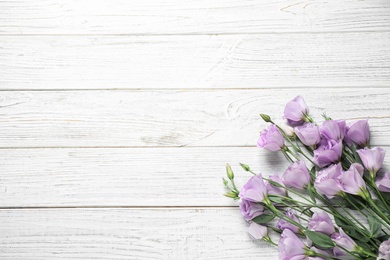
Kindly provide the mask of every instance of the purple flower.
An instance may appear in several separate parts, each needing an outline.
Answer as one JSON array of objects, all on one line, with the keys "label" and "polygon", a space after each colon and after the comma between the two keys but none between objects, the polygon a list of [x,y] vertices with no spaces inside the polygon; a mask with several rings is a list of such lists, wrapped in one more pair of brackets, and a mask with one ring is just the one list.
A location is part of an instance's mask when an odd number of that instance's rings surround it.
[{"label": "purple flower", "polygon": [[257,174],[259,175],[252,176],[244,186],[241,190],[239,196],[241,199],[246,200],[253,202],[262,202],[267,195],[267,192],[266,187],[261,174]]},{"label": "purple flower", "polygon": [[370,134],[368,122],[368,120],[360,120],[353,122],[347,126],[346,136],[345,139],[348,145],[350,145],[353,143],[358,146],[359,146],[363,147],[368,145],[369,144]]},{"label": "purple flower", "polygon": [[294,99],[287,103],[284,112],[284,118],[287,119],[288,123],[293,126],[297,126],[303,124],[305,120],[305,118],[308,114],[309,110],[304,100],[301,96],[298,96],[294,98]]},{"label": "purple flower", "polygon": [[298,137],[301,141],[301,142],[307,146],[313,146],[319,143],[320,141],[320,134],[319,127],[312,123],[308,123],[301,126],[299,126],[295,128],[295,132]]},{"label": "purple flower", "polygon": [[334,233],[331,237],[331,238],[339,247],[337,247],[337,246],[333,248],[333,254],[337,257],[347,256],[349,254],[340,248],[341,246],[349,251],[355,251],[355,249],[357,246],[357,245],[352,238],[351,238],[346,234],[345,233],[342,228],[339,228],[339,233]]},{"label": "purple flower", "polygon": [[[280,219],[277,224],[278,229],[282,230],[289,229],[293,232],[296,233],[300,232],[299,231],[299,227],[286,221],[287,220]],[[298,223],[300,223],[300,222],[294,211],[293,212],[290,208],[289,210],[287,210],[285,214],[289,219],[293,220]]]},{"label": "purple flower", "polygon": [[307,186],[311,179],[310,173],[309,172],[304,162],[302,161],[298,161],[293,163],[292,163],[286,170],[282,176],[283,183],[288,187],[296,188],[299,189],[303,189]]},{"label": "purple flower", "polygon": [[258,147],[264,148],[268,150],[276,152],[277,151],[284,147],[284,137],[276,126],[272,124],[273,125],[270,125],[268,129],[264,129],[261,133],[260,137],[257,143]]},{"label": "purple flower", "polygon": [[376,180],[375,182],[377,187],[379,191],[384,192],[390,193],[390,172],[387,172],[382,175],[378,175]]},{"label": "purple flower", "polygon": [[390,239],[388,239],[380,244],[378,254],[378,260],[384,259],[385,260],[390,259]]},{"label": "purple flower", "polygon": [[305,257],[306,248],[304,244],[292,231],[288,229],[284,229],[284,230],[281,235],[281,237],[278,244],[279,250],[279,259],[282,260],[290,260],[294,259],[298,260],[300,259],[304,259]]},{"label": "purple flower", "polygon": [[264,210],[264,206],[255,202],[250,201],[243,199],[239,205],[241,214],[242,214],[247,221],[251,220],[256,217],[263,214]]},{"label": "purple flower", "polygon": [[386,151],[384,149],[377,147],[376,147],[372,149],[366,148],[358,150],[357,151],[358,154],[363,163],[364,167],[370,172],[371,176],[375,177],[376,174],[382,167]]},{"label": "purple flower", "polygon": [[[269,181],[264,181],[266,186],[266,188],[268,192],[268,194],[283,196],[287,196],[285,195],[287,194],[285,189],[280,187],[275,186],[268,182]],[[276,172],[275,174],[269,177],[269,179],[282,185],[283,185],[283,181],[282,180]]]},{"label": "purple flower", "polygon": [[339,178],[342,188],[343,191],[347,193],[356,195],[361,194],[366,190],[366,185],[364,180],[363,179],[363,174],[364,170],[363,166],[357,163],[353,163],[350,167],[349,169],[339,176]]},{"label": "purple flower", "polygon": [[252,222],[248,228],[248,232],[253,238],[257,240],[260,239],[264,238],[268,233],[267,227],[262,225],[260,225],[256,223]]},{"label": "purple flower", "polygon": [[343,140],[344,137],[346,132],[346,122],[343,120],[326,120],[320,127],[320,132],[323,137],[328,140],[333,140],[338,141]]},{"label": "purple flower", "polygon": [[330,166],[327,168],[318,172],[316,178],[314,185],[315,188],[320,194],[325,195],[329,198],[332,198],[342,191],[342,188],[340,182],[338,178],[342,173],[342,167],[340,163],[338,163],[338,164]]},{"label": "purple flower", "polygon": [[329,216],[326,212],[315,212],[311,218],[308,223],[308,227],[310,230],[320,232],[329,235],[333,234],[335,231],[334,225],[333,225],[332,221]]},{"label": "purple flower", "polygon": [[328,165],[339,161],[341,157],[342,153],[342,141],[326,140],[322,140],[319,147],[315,150],[314,151],[314,159],[313,159],[315,164],[322,168]]}]

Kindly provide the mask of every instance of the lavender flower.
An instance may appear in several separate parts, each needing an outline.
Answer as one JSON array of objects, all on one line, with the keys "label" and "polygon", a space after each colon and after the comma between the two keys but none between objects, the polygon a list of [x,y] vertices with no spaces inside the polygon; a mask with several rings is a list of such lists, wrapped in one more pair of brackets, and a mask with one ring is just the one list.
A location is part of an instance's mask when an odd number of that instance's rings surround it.
[{"label": "lavender flower", "polygon": [[343,146],[342,145],[342,141],[327,140],[323,139],[319,147],[315,150],[314,151],[314,157],[313,159],[315,164],[322,168],[328,165],[339,161],[341,157],[342,153]]},{"label": "lavender flower", "polygon": [[288,187],[296,188],[299,189],[303,189],[307,186],[311,179],[310,174],[304,162],[302,161],[297,161],[299,162],[292,163],[286,170],[282,176],[283,183]]},{"label": "lavender flower", "polygon": [[377,187],[379,191],[384,192],[390,193],[390,172],[387,172],[382,175],[378,175],[376,180],[375,182]]},{"label": "lavender flower", "polygon": [[258,203],[247,200],[242,200],[240,204],[240,211],[241,213],[247,221],[251,220],[258,216],[262,215],[264,212],[264,206]]},{"label": "lavender flower", "polygon": [[339,229],[339,233],[334,233],[331,237],[331,239],[339,246],[337,246],[333,248],[333,254],[337,257],[341,257],[346,256],[349,254],[346,252],[342,249],[340,247],[344,248],[349,251],[355,251],[357,245],[352,238],[351,238],[345,233],[341,227]]},{"label": "lavender flower", "polygon": [[345,139],[348,145],[350,145],[353,143],[358,146],[363,147],[368,145],[369,144],[370,134],[368,122],[368,120],[359,120],[354,122],[353,122],[347,126],[346,136]]},{"label": "lavender flower", "polygon": [[[268,192],[268,194],[283,196],[286,196],[287,193],[285,189],[280,187],[275,186],[268,182],[269,181],[264,181]],[[275,174],[269,177],[269,179],[282,185],[283,185],[283,181],[282,180],[276,172]]]},{"label": "lavender flower", "polygon": [[346,132],[346,122],[343,120],[326,120],[320,127],[320,132],[323,137],[328,140],[332,140],[337,141],[343,140],[344,137]]},{"label": "lavender flower", "polygon": [[320,194],[325,195],[329,198],[332,198],[341,192],[342,192],[342,187],[338,178],[342,173],[342,167],[340,163],[338,163],[338,164],[330,166],[327,168],[318,172],[317,175],[314,185],[315,188]]},{"label": "lavender flower", "polygon": [[282,260],[300,259],[304,259],[305,257],[306,248],[303,242],[289,229],[284,229],[284,230],[281,235],[281,239],[280,239],[278,244],[279,250],[279,259]]},{"label": "lavender flower", "polygon": [[304,100],[301,96],[298,96],[294,98],[294,99],[287,103],[284,112],[284,118],[287,119],[288,123],[293,126],[297,126],[303,124],[309,112],[309,110]]},{"label": "lavender flower", "polygon": [[[299,227],[285,220],[281,219],[280,219],[277,224],[278,229],[282,230],[289,229],[293,232],[296,233],[300,232],[299,231]],[[290,219],[298,223],[300,223],[300,221],[293,210],[290,209],[286,211],[285,215]]]},{"label": "lavender flower", "polygon": [[268,231],[266,226],[260,225],[256,223],[252,222],[248,228],[248,232],[254,239],[259,240],[257,239],[262,239],[268,235]]},{"label": "lavender flower", "polygon": [[381,148],[377,147],[372,149],[366,148],[358,150],[357,152],[364,166],[370,173],[373,178],[376,174],[382,167],[386,151]]},{"label": "lavender flower", "polygon": [[332,221],[329,216],[326,212],[315,212],[311,218],[308,223],[308,227],[310,230],[320,232],[329,235],[333,234],[335,231],[334,225],[333,225]]},{"label": "lavender flower", "polygon": [[377,260],[386,260],[390,259],[390,237],[389,239],[381,243],[379,247],[378,256]]},{"label": "lavender flower", "polygon": [[267,190],[261,174],[257,174],[259,175],[252,176],[244,186],[241,190],[239,196],[241,199],[253,202],[261,202],[266,198],[267,194]]},{"label": "lavender flower", "polygon": [[276,126],[272,124],[273,125],[270,125],[268,129],[264,129],[261,133],[260,137],[257,143],[258,146],[274,152],[281,150],[284,146],[284,137]]},{"label": "lavender flower", "polygon": [[320,141],[320,134],[319,127],[312,123],[308,123],[301,126],[299,126],[295,128],[295,132],[298,137],[301,141],[301,142],[307,146],[313,146],[319,143]]},{"label": "lavender flower", "polygon": [[350,167],[349,169],[339,176],[339,178],[342,188],[343,191],[350,194],[357,195],[363,195],[366,190],[366,185],[363,179],[363,174],[364,170],[363,166],[357,163],[353,163]]}]

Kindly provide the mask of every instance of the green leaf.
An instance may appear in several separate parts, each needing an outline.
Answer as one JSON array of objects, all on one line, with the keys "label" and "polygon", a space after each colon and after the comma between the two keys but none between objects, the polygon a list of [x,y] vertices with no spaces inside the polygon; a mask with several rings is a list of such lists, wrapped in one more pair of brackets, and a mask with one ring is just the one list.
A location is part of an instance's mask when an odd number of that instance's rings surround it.
[{"label": "green leaf", "polygon": [[283,198],[279,197],[281,196],[272,195],[268,195],[269,200],[272,202],[279,204],[283,204]]},{"label": "green leaf", "polygon": [[370,214],[367,219],[369,224],[369,228],[371,233],[370,232],[370,236],[375,238],[376,237],[380,234],[382,225],[372,216]]},{"label": "green leaf", "polygon": [[335,246],[335,244],[331,239],[329,236],[319,232],[311,231],[308,230],[304,232],[305,234],[312,242],[320,247],[325,248],[331,248]]},{"label": "green leaf", "polygon": [[274,214],[265,214],[258,216],[251,220],[254,222],[260,224],[264,224],[268,223],[274,219],[276,215]]},{"label": "green leaf", "polygon": [[365,233],[362,229],[358,228],[354,225],[352,225],[336,216],[334,216],[334,217],[336,224],[344,230],[346,234],[350,236],[356,240],[358,240],[362,242],[368,242],[370,239],[368,235],[362,235],[362,233],[365,234]]},{"label": "green leaf", "polygon": [[377,238],[379,241],[383,242],[389,239],[390,239],[390,235],[388,234],[389,235],[384,235]]}]

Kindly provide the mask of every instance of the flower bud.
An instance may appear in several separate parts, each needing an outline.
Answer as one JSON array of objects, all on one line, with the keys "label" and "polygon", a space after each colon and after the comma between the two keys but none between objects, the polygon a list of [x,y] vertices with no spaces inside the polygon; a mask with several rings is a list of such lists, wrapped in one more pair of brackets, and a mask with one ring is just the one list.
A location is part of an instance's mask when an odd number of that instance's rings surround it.
[{"label": "flower bud", "polygon": [[264,121],[270,123],[268,122],[272,122],[272,121],[269,115],[264,114],[260,114],[260,115]]},{"label": "flower bud", "polygon": [[249,172],[250,171],[250,167],[248,165],[241,163],[240,162],[240,166],[246,171]]},{"label": "flower bud", "polygon": [[228,164],[226,164],[226,170],[227,176],[230,180],[234,179],[234,174],[232,170],[230,165]]}]

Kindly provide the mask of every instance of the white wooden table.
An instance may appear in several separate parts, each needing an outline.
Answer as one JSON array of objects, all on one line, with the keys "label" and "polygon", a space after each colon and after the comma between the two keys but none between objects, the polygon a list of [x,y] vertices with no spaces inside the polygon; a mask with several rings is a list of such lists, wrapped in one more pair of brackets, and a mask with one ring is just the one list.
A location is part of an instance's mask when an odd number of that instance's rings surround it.
[{"label": "white wooden table", "polygon": [[355,0],[303,1],[287,0],[203,0],[199,1],[167,0],[38,0],[34,1],[8,0],[0,3],[0,259],[277,259],[277,250],[263,243],[253,242],[247,234],[236,204],[223,196],[222,178],[226,161],[233,164],[239,183],[243,184],[248,176],[236,166],[241,161],[266,174],[282,171],[285,167],[280,156],[272,155],[255,147],[259,131],[265,126],[257,114],[264,112],[274,116],[281,115],[285,103],[299,94],[303,95],[317,119],[326,110],[334,118],[370,118],[373,144],[390,146],[390,2],[386,0],[359,1]]}]

